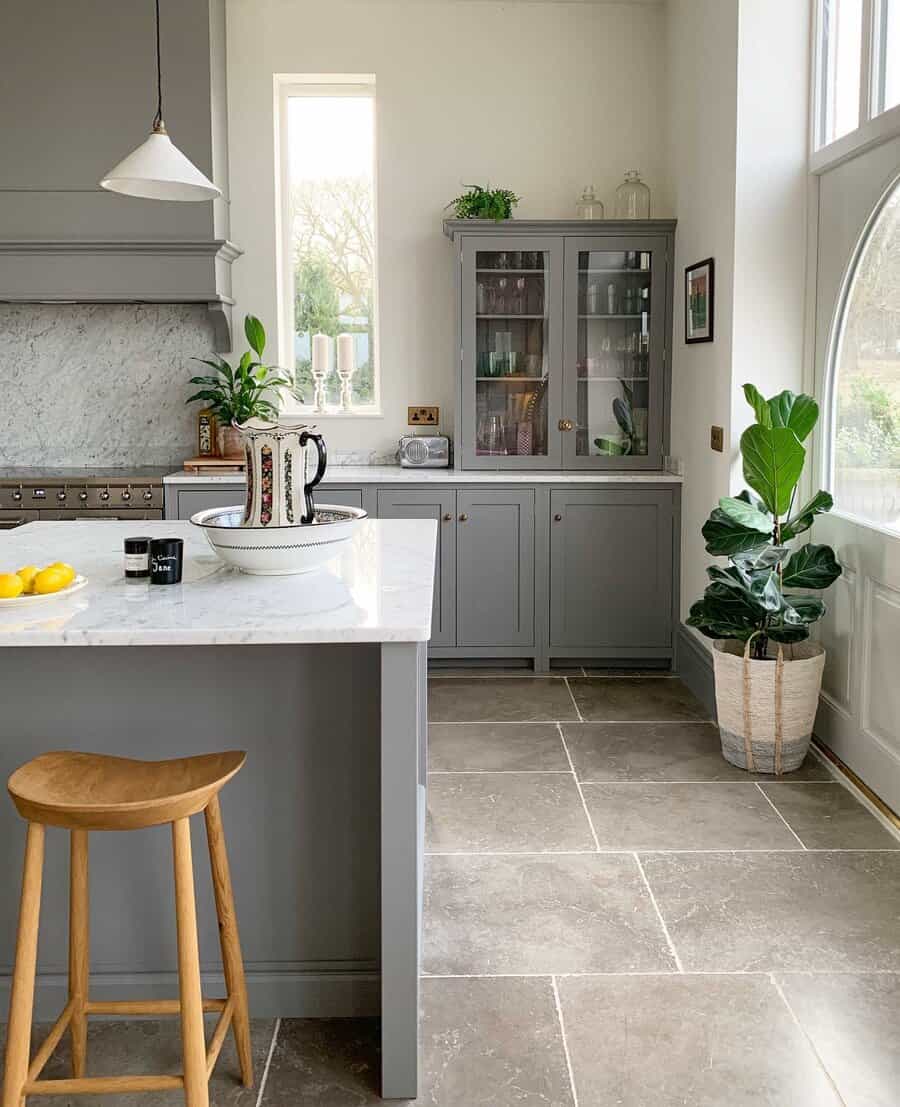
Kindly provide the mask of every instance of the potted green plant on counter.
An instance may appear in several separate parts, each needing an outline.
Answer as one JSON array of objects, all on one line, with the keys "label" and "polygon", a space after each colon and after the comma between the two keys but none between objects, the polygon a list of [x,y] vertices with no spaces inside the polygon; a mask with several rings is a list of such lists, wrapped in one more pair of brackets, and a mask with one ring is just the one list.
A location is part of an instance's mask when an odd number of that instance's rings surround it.
[{"label": "potted green plant on counter", "polygon": [[788,543],[809,530],[816,516],[832,508],[832,495],[820,490],[803,507],[795,508],[796,491],[807,458],[804,443],[818,421],[818,406],[812,397],[785,391],[767,401],[752,384],[746,384],[743,391],[757,418],[744,432],[740,442],[744,477],[752,490],[721,499],[702,529],[708,554],[727,556],[728,566],[713,565],[706,570],[710,580],[703,597],[692,606],[687,623],[714,640],[714,664],[718,718],[724,758],[747,770],[779,774],[798,768],[808,752],[824,667],[824,649],[809,640],[810,626],[825,614],[825,603],[816,593],[830,586],[842,571],[830,546],[807,544],[791,549]]},{"label": "potted green plant on counter", "polygon": [[221,456],[228,458],[244,456],[241,436],[232,426],[233,422],[242,423],[253,417],[276,418],[278,413],[278,389],[291,387],[292,382],[280,369],[262,364],[266,335],[263,325],[255,316],[247,315],[244,321],[244,331],[250,349],[242,355],[237,365],[233,367],[223,358],[214,356],[214,359],[192,358],[216,370],[216,374],[190,377],[190,383],[204,386],[185,402],[204,401],[216,416],[220,434],[219,451]]}]

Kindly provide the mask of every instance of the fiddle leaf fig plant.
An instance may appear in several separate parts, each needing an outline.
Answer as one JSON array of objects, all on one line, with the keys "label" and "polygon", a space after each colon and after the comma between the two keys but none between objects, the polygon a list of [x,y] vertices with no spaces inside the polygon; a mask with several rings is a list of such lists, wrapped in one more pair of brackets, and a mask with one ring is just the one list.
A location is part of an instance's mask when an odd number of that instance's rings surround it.
[{"label": "fiddle leaf fig plant", "polygon": [[708,554],[728,557],[729,566],[712,565],[706,570],[710,580],[703,597],[692,606],[688,622],[706,636],[752,642],[752,657],[766,660],[769,642],[792,643],[808,639],[810,626],[826,612],[824,601],[807,593],[826,589],[842,572],[830,546],[807,544],[793,551],[785,543],[810,529],[816,516],[832,509],[832,495],[820,490],[798,510],[793,508],[806,457],[805,442],[818,422],[818,406],[812,397],[785,391],[767,401],[752,384],[746,384],[743,392],[757,419],[740,437],[744,478],[751,487],[735,497],[722,497],[702,529]]},{"label": "fiddle leaf fig plant", "polygon": [[212,359],[192,358],[216,370],[216,375],[203,375],[190,378],[190,383],[204,386],[185,402],[204,401],[215,414],[221,426],[229,427],[233,422],[242,423],[253,417],[277,418],[278,406],[273,398],[279,388],[291,387],[292,381],[277,368],[266,366],[262,362],[266,341],[265,329],[259,319],[248,314],[244,321],[245,336],[251,349],[244,353],[234,368],[222,357]]}]

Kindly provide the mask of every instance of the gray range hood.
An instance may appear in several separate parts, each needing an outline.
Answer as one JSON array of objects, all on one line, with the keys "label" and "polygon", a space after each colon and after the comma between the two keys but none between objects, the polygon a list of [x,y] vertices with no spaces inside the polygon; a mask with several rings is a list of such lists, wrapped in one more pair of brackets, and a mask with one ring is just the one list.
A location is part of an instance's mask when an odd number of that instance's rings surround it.
[{"label": "gray range hood", "polygon": [[0,107],[5,152],[0,167],[0,302],[97,302],[204,303],[212,314],[217,349],[231,349],[231,265],[242,252],[229,238],[227,121],[224,0],[184,0],[166,5],[163,33],[167,115],[173,138],[195,164],[221,188],[224,196],[212,202],[182,203],[140,199],[108,193],[98,185],[103,173],[142,138],[148,126],[149,91],[155,89],[154,12],[152,2],[122,5],[120,0],[95,0],[90,4],[35,4],[30,0],[6,0],[8,22],[44,45],[39,55],[19,48],[11,35],[0,41],[0,64],[9,87],[17,90],[16,103]]}]

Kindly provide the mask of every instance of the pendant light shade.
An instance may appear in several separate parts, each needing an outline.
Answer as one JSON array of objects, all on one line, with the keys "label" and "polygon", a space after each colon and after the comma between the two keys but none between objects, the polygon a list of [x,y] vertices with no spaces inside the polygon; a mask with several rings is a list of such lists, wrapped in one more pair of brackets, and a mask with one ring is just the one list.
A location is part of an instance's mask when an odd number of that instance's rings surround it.
[{"label": "pendant light shade", "polygon": [[142,144],[106,174],[99,184],[107,190],[131,196],[170,201],[202,201],[216,199],[222,192],[173,144],[165,131],[154,131]]},{"label": "pendant light shade", "polygon": [[151,133],[146,141],[120,162],[101,179],[100,184],[104,189],[126,195],[158,200],[179,201],[207,201],[221,196],[221,191],[170,141],[162,117],[162,93],[159,0],[155,0],[157,81],[158,102]]}]

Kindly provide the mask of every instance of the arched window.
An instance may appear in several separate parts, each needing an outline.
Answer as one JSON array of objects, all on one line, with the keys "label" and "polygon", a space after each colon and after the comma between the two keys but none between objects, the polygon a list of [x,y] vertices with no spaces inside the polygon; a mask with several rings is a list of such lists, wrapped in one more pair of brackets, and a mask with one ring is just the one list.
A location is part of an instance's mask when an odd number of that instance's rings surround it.
[{"label": "arched window", "polygon": [[829,386],[830,432],[828,455],[831,488],[837,510],[884,529],[900,533],[900,180],[898,176],[882,198],[866,226],[852,260],[834,321]]}]

